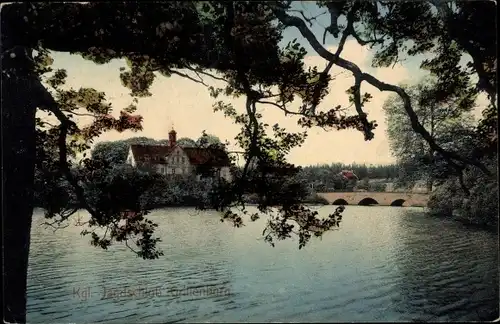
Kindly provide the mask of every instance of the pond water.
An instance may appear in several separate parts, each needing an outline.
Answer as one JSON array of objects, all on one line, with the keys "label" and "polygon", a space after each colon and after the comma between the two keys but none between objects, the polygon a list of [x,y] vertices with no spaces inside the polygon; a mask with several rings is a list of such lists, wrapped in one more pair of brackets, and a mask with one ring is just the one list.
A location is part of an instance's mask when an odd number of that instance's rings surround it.
[{"label": "pond water", "polygon": [[[191,322],[267,322],[306,321],[310,322],[367,321],[427,321],[476,320],[488,315],[498,314],[499,297],[498,282],[498,236],[484,231],[467,228],[457,223],[428,216],[419,208],[347,206],[340,229],[325,234],[322,239],[313,239],[303,250],[298,250],[298,239],[281,241],[273,248],[263,241],[262,234],[266,221],[262,219],[238,229],[227,223],[221,223],[219,214],[180,208],[155,210],[149,217],[160,225],[157,231],[164,255],[157,260],[141,260],[123,245],[114,245],[107,251],[90,246],[89,238],[79,235],[82,228],[71,225],[55,232],[43,225],[43,213],[37,209],[34,214],[28,284],[28,308],[27,321],[31,323],[121,323],[148,322],[161,323],[182,321]],[[336,206],[317,207],[321,215],[331,212]]]}]

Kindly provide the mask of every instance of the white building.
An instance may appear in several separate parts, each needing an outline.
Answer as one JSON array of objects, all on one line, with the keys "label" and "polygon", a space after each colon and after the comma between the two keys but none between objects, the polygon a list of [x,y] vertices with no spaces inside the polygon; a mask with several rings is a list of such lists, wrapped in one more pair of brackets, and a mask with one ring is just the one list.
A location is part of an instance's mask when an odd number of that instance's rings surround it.
[{"label": "white building", "polygon": [[176,133],[173,129],[169,134],[169,145],[132,145],[130,146],[126,162],[135,167],[145,167],[165,175],[182,175],[186,176],[195,174],[198,167],[208,167],[215,171],[216,175],[221,177],[228,181],[232,180],[230,169],[231,164],[228,155],[223,149],[217,148],[183,147],[177,144],[176,139]]}]

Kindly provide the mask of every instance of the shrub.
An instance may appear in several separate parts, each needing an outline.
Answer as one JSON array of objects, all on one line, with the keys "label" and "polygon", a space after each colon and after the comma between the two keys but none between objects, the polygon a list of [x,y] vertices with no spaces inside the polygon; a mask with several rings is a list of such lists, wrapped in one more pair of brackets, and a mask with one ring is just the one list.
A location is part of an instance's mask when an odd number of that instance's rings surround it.
[{"label": "shrub", "polygon": [[368,178],[364,178],[364,179],[356,183],[356,189],[361,190],[359,189],[368,191],[370,187],[369,179]]},{"label": "shrub", "polygon": [[313,193],[305,198],[303,201],[303,203],[319,205],[329,205],[329,204],[328,200],[321,196],[315,193]]},{"label": "shrub", "polygon": [[369,187],[369,191],[378,192],[385,192],[386,190],[386,184],[384,183],[371,183]]},{"label": "shrub", "polygon": [[[453,216],[459,214],[461,219],[467,220],[467,222],[478,225],[490,226],[495,227],[498,223],[498,182],[496,176],[492,177],[488,177],[476,170],[465,171],[464,181],[470,192],[469,197],[465,194],[456,178],[451,178],[446,180],[437,186],[435,190],[431,193],[428,206],[432,213],[444,216]],[[489,161],[490,170],[496,173],[496,158],[495,161]]]}]

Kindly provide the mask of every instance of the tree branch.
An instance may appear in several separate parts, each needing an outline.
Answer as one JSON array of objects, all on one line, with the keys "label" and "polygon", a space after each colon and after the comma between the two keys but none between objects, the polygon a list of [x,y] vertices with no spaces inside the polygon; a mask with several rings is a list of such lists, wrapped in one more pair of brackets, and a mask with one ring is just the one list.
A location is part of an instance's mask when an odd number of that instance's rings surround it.
[{"label": "tree branch", "polygon": [[286,108],[284,104],[281,105],[277,103],[269,101],[259,100],[257,103],[273,105],[281,110],[285,113],[285,116],[289,114],[292,115],[305,116],[305,114],[304,113],[291,111]]},{"label": "tree branch", "polygon": [[296,12],[300,13],[304,20],[308,22],[311,28],[313,25],[313,21],[317,19],[319,17],[327,13],[325,11],[317,15],[310,18],[307,18],[304,13],[304,11],[300,10],[288,10],[291,12]]},{"label": "tree branch", "polygon": [[[482,88],[487,94],[492,105],[496,107],[496,95],[497,91],[496,84],[496,78],[490,79],[484,65],[487,64],[480,50],[473,42],[465,41],[457,33],[457,25],[454,21],[454,13],[452,9],[447,6],[447,2],[436,0],[428,0],[437,10],[447,29],[449,34],[452,35],[454,40],[471,56],[473,65],[479,79],[478,84],[478,88]],[[496,69],[496,62],[495,64],[495,71]],[[493,81],[493,84],[489,81]]]},{"label": "tree branch", "polygon": [[363,112],[360,91],[361,79],[357,77],[355,79],[355,84],[353,89],[353,93],[354,101],[355,108],[362,122],[365,139],[365,140],[369,140],[373,139],[374,135],[367,119],[367,114]]},{"label": "tree branch", "polygon": [[[328,76],[330,70],[335,62],[333,60],[328,62],[327,66],[320,75],[318,82],[318,84],[315,89],[313,94],[313,98],[311,108],[308,110],[313,114],[315,114],[316,109],[320,102],[321,91],[323,84],[326,80]],[[355,8],[353,7],[348,14],[348,25],[344,31],[341,38],[337,49],[335,53],[335,61],[339,57],[343,50],[346,41],[349,35],[353,29],[352,24],[352,19],[355,12]]]},{"label": "tree branch", "polygon": [[69,224],[63,225],[61,225],[62,221],[64,221],[64,219],[62,220],[55,220],[52,222],[44,222],[43,225],[49,226],[53,228],[53,233],[60,229],[66,228],[70,225]]},{"label": "tree branch", "polygon": [[328,2],[326,5],[328,10],[330,13],[330,20],[331,18],[330,25],[325,30],[323,36],[323,44],[325,44],[327,31],[328,32],[334,36],[334,39],[338,37],[339,30],[338,25],[338,19],[340,15],[341,8],[345,5],[341,2]]},{"label": "tree branch", "polygon": [[209,86],[200,78],[199,80],[198,80],[188,75],[178,71],[172,69],[168,69],[168,72],[175,74],[188,79],[195,82],[203,85],[207,87]]},{"label": "tree branch", "polygon": [[38,81],[37,91],[40,93],[35,97],[42,98],[39,106],[54,113],[60,123],[60,132],[58,140],[59,152],[59,162],[61,171],[75,190],[78,199],[83,206],[94,218],[99,219],[99,213],[92,208],[90,206],[86,200],[83,188],[78,183],[71,173],[67,159],[68,153],[66,139],[69,130],[74,129],[78,129],[77,125],[66,116],[59,108],[57,103],[52,96],[42,84]]},{"label": "tree branch", "polygon": [[255,115],[256,111],[255,103],[259,98],[255,96],[255,94],[251,87],[245,73],[247,72],[242,70],[241,60],[243,56],[239,47],[233,40],[232,31],[234,24],[234,4],[230,2],[231,3],[226,4],[227,15],[225,25],[224,36],[227,47],[232,50],[235,56],[235,65],[237,74],[236,79],[243,87],[243,89],[247,97],[246,102],[246,111],[249,118],[249,124],[247,128],[250,134],[251,134],[248,159],[245,163],[240,180],[238,193],[239,197],[242,197],[244,188],[244,184],[252,158],[257,155],[255,153],[258,148],[257,141],[259,133],[258,121]]},{"label": "tree branch", "polygon": [[400,87],[382,82],[373,76],[367,73],[363,73],[357,65],[340,57],[335,57],[335,55],[326,49],[319,43],[314,35],[300,18],[287,15],[283,10],[274,10],[275,14],[282,23],[287,26],[294,26],[301,32],[302,36],[306,38],[315,51],[324,59],[344,69],[349,70],[360,83],[365,81],[381,91],[387,91],[394,92],[400,96],[404,103],[404,108],[410,119],[413,130],[422,136],[433,150],[439,153],[452,164],[457,165],[451,160],[456,160],[467,164],[477,166],[484,174],[491,175],[491,172],[477,160],[471,160],[463,157],[454,152],[448,151],[439,146],[430,135],[427,131],[420,123],[412,107],[411,100],[407,93]]},{"label": "tree branch", "polygon": [[[225,78],[217,76],[213,74],[202,70],[203,69],[195,68],[191,67],[187,65],[183,65],[183,67],[189,70],[195,72],[199,77],[199,74],[202,74],[207,76],[215,80],[223,81],[225,82],[229,82]],[[200,78],[201,80],[201,77]]]},{"label": "tree branch", "polygon": [[67,110],[61,109],[61,111],[66,112],[73,115],[77,116],[88,117],[97,117],[97,115],[96,114],[82,113],[78,113],[73,111],[69,111]]}]

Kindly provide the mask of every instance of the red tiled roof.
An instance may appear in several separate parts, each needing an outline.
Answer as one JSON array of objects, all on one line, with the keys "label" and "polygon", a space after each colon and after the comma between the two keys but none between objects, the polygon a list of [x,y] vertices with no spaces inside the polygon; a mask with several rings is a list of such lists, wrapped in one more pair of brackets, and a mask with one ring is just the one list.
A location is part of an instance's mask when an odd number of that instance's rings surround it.
[{"label": "red tiled roof", "polygon": [[[228,155],[224,150],[216,148],[204,148],[182,147],[181,147],[188,157],[192,165],[198,165],[205,164],[216,167],[230,166],[230,161]],[[148,155],[150,159],[148,163],[155,164],[166,164],[165,157],[169,155],[173,151],[175,147],[172,147],[164,145],[139,145],[135,144],[130,146],[136,162],[145,162],[145,156]],[[156,160],[153,158],[156,157]]]},{"label": "red tiled roof", "polygon": [[135,144],[130,146],[131,147],[134,158],[137,162],[145,162],[145,156],[148,155],[151,163],[158,164],[167,164],[164,157],[168,155],[173,151],[172,147],[164,145],[147,145]]},{"label": "red tiled roof", "polygon": [[340,175],[347,179],[358,179],[358,178],[354,173],[353,171],[344,170],[340,172]]},{"label": "red tiled roof", "polygon": [[187,147],[183,147],[184,151],[188,157],[192,165],[196,165],[207,164],[213,167],[219,167],[230,166],[230,162],[229,158],[227,154],[224,150],[217,148],[205,148]]}]

